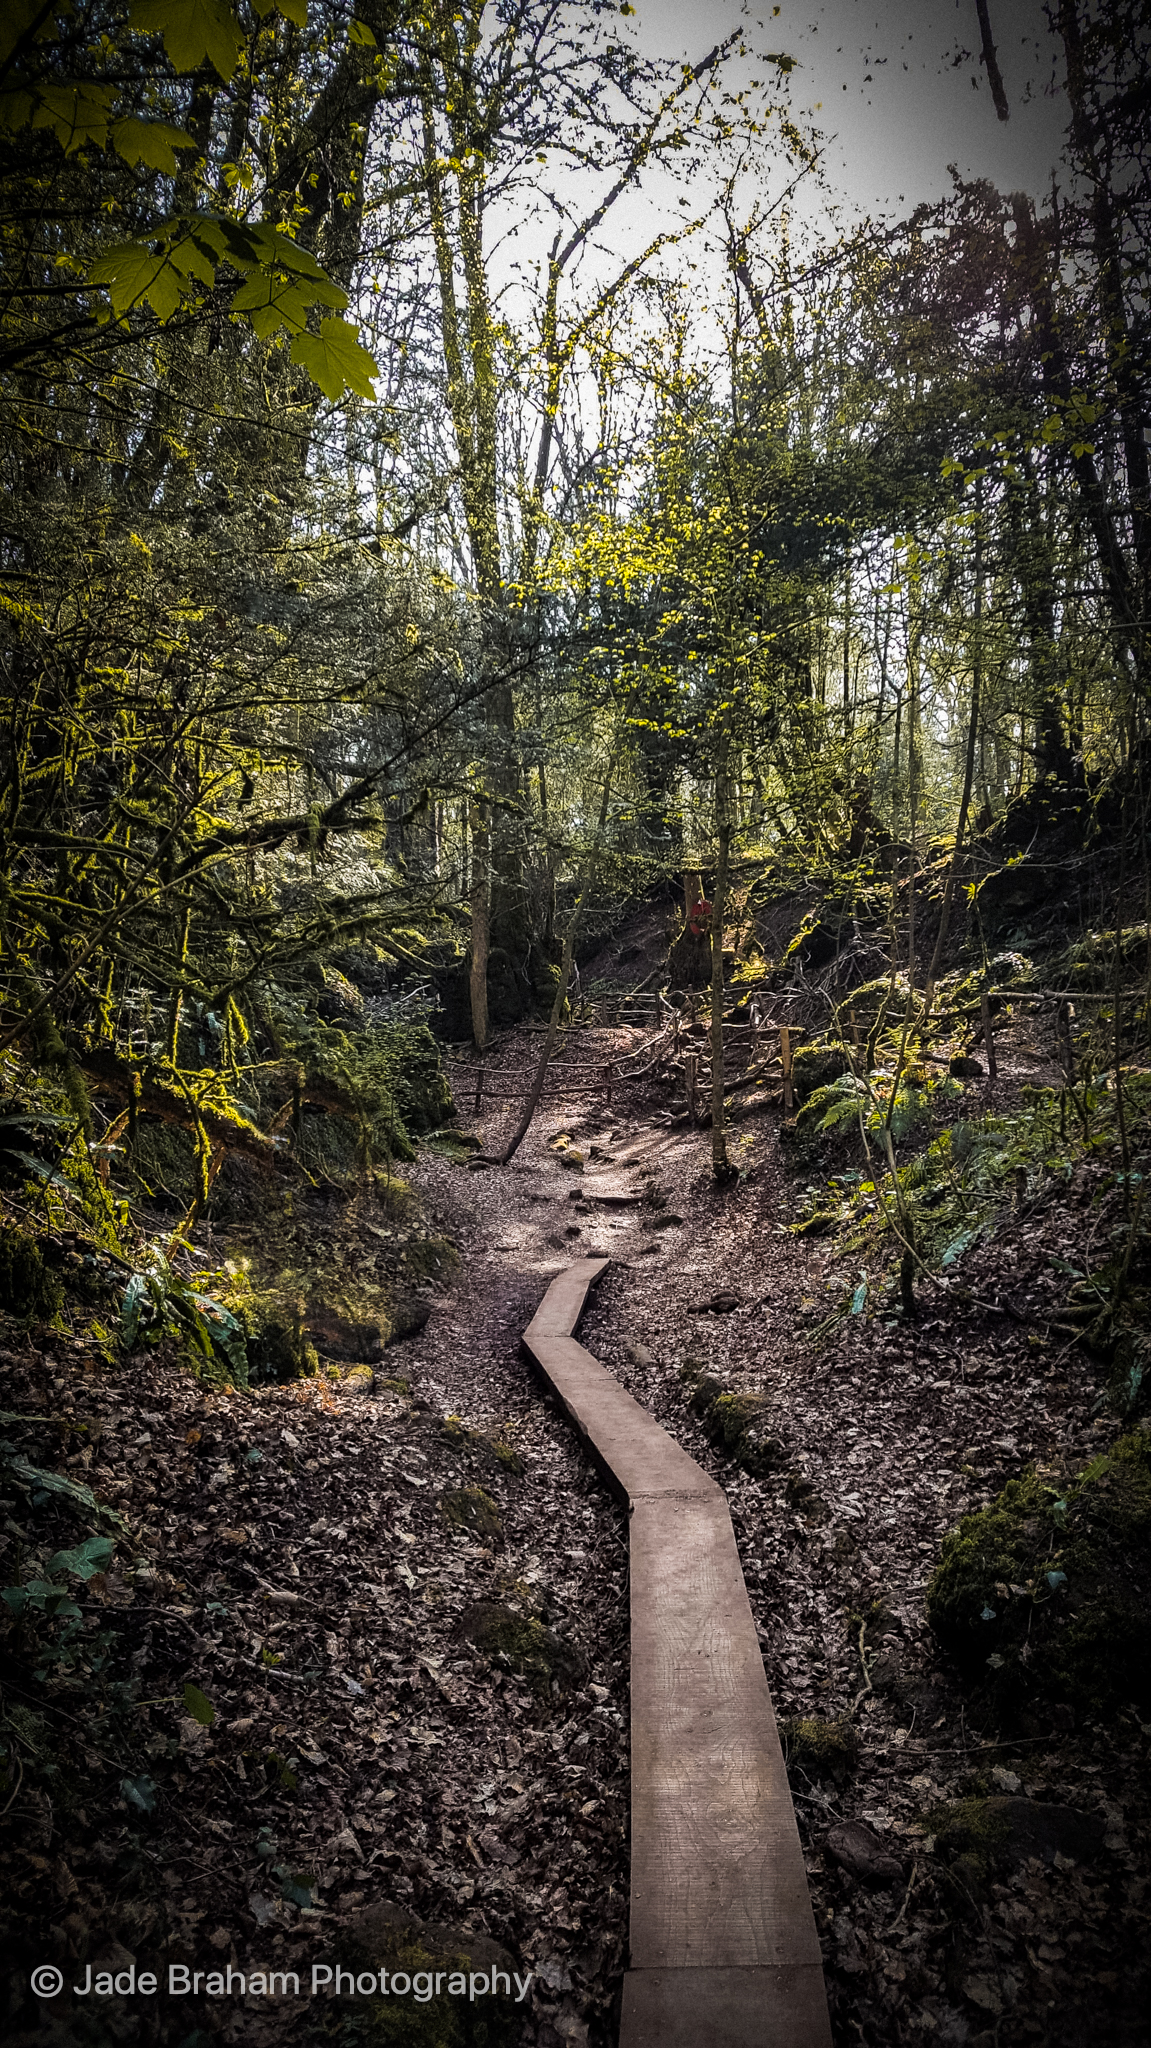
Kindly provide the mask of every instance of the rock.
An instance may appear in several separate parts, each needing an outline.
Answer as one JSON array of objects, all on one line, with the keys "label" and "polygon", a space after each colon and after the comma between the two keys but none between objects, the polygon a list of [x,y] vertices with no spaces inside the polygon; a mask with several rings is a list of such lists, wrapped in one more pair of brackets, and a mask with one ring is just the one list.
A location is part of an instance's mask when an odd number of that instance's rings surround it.
[{"label": "rock", "polygon": [[682,1226],[684,1219],[679,1215],[670,1211],[662,1211],[647,1219],[646,1228],[653,1231],[659,1231]]},{"label": "rock", "polygon": [[859,1753],[859,1739],[851,1723],[844,1718],[829,1721],[817,1718],[792,1717],[781,1722],[779,1731],[783,1741],[785,1758],[789,1771],[794,1767],[807,1777],[829,1775],[840,1785],[856,1765]]},{"label": "rock", "polygon": [[849,1820],[830,1829],[826,1838],[826,1848],[835,1861],[851,1875],[862,1882],[882,1886],[900,1881],[903,1876],[903,1865],[888,1852],[879,1836],[865,1823]]},{"label": "rock", "polygon": [[570,1147],[559,1154],[559,1163],[564,1169],[576,1172],[582,1172],[584,1167],[584,1155],[578,1150]]},{"label": "rock", "polygon": [[577,1647],[567,1643],[535,1617],[521,1615],[498,1603],[480,1600],[463,1612],[457,1625],[459,1633],[494,1659],[504,1661],[508,1667],[526,1677],[537,1693],[546,1698],[554,1685],[561,1694],[582,1683],[587,1671],[586,1659]]},{"label": "rock", "polygon": [[425,1300],[415,1296],[401,1298],[393,1306],[387,1342],[393,1344],[419,1334],[425,1327],[431,1317],[431,1304]]},{"label": "rock", "polygon": [[384,1325],[374,1321],[354,1321],[325,1304],[309,1304],[305,1322],[306,1331],[318,1351],[326,1357],[354,1362],[374,1361],[381,1355],[386,1339]]},{"label": "rock", "polygon": [[984,1074],[983,1065],[976,1059],[966,1056],[955,1056],[950,1059],[948,1069],[950,1076],[961,1079],[975,1079],[982,1078]]},{"label": "rock", "polygon": [[810,1479],[799,1471],[788,1474],[785,1490],[785,1496],[788,1504],[807,1521],[817,1523],[830,1520],[831,1509],[818,1493]]},{"label": "rock", "polygon": [[440,1513],[450,1526],[462,1532],[466,1531],[485,1543],[494,1544],[502,1538],[502,1522],[498,1504],[482,1487],[473,1487],[446,1491],[438,1503]]},{"label": "rock", "polygon": [[969,1799],[934,1807],[930,1817],[937,1848],[944,1856],[961,1862],[975,1879],[984,1883],[993,1868],[1012,1868],[1035,1857],[1050,1866],[1059,1855],[1080,1863],[1092,1860],[1101,1849],[1106,1828],[1105,1818],[1067,1806],[1030,1800],[1025,1797],[996,1795],[985,1799]]},{"label": "rock", "polygon": [[641,1367],[649,1367],[655,1364],[654,1355],[644,1344],[628,1341],[624,1347],[625,1355],[630,1362]]},{"label": "rock", "polygon": [[349,1391],[364,1394],[371,1394],[375,1386],[375,1375],[369,1364],[352,1365],[343,1376],[345,1388]]},{"label": "rock", "polygon": [[[347,1923],[344,1935],[351,1958],[367,1967],[401,1968],[410,1976],[420,1973],[454,1972],[490,1978],[494,1969],[502,1972],[511,1986],[510,1996],[485,1996],[480,2007],[486,2027],[496,2024],[499,2039],[510,2039],[515,2025],[515,1972],[523,1975],[527,1967],[491,1938],[458,1925],[427,1922],[410,1910],[382,1902],[355,1916]],[[423,2038],[447,2041],[456,2035],[458,2000],[442,1992],[439,1997],[415,2010],[429,2014],[429,2032]]]},{"label": "rock", "polygon": [[742,1296],[729,1290],[721,1290],[702,1301],[688,1307],[687,1313],[694,1315],[709,1313],[718,1314],[731,1313],[742,1305]]}]

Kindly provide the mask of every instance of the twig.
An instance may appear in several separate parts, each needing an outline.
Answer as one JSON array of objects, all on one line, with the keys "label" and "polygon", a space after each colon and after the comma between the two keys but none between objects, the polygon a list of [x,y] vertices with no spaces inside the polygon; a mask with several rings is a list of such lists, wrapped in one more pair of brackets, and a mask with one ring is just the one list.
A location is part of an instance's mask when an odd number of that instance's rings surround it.
[{"label": "twig", "polygon": [[903,1920],[912,1891],[916,1883],[918,1875],[918,1859],[913,1851],[913,1867],[899,1912],[895,1919],[884,1932],[889,1936]]}]

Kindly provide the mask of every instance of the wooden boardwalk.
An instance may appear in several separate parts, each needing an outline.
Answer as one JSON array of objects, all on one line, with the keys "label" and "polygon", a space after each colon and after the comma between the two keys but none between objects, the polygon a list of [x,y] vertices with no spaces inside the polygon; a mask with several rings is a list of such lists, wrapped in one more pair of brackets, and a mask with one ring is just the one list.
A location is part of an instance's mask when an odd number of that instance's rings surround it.
[{"label": "wooden boardwalk", "polygon": [[632,1817],[629,1971],[625,1978],[620,2048],[830,2048],[831,2038],[820,1956],[797,1828],[759,1646],[724,1493],[572,1335],[587,1295],[610,1261],[590,1258],[571,1265],[553,1281],[524,1336],[524,1346],[565,1409],[612,1491],[630,1506]]}]

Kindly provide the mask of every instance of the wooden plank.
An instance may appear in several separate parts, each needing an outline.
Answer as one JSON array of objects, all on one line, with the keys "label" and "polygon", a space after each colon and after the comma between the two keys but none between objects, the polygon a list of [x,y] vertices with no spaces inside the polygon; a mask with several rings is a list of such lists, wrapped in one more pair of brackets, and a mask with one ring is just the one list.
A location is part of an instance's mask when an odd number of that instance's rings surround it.
[{"label": "wooden plank", "polygon": [[632,1783],[631,1967],[625,1981],[620,2048],[831,2048],[819,1949],[796,1824],[759,1646],[723,1491],[571,1335],[590,1289],[610,1263],[603,1258],[578,1261],[553,1281],[524,1336],[525,1347],[569,1415],[612,1490],[630,1506]]},{"label": "wooden plank", "polygon": [[710,2048],[710,2044],[722,2044],[722,2048],[764,2048],[768,2043],[793,2048],[826,2048],[830,2040],[822,1968],[802,1965],[778,1967],[631,1971],[624,1978],[620,2042],[630,2048]]}]

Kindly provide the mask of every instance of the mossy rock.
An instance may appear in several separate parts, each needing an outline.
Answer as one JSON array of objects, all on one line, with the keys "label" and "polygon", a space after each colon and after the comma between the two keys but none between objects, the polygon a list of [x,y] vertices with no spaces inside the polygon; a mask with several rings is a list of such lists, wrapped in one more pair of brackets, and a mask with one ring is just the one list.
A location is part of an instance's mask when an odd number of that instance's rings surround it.
[{"label": "mossy rock", "polygon": [[828,1776],[841,1785],[857,1764],[860,1745],[853,1725],[844,1718],[829,1720],[814,1718],[791,1717],[781,1721],[780,1730],[787,1767],[803,1772],[808,1778]]},{"label": "mossy rock", "polygon": [[586,1659],[576,1646],[567,1643],[535,1617],[519,1615],[496,1602],[477,1602],[460,1617],[459,1632],[494,1660],[524,1677],[539,1696],[546,1698],[554,1691],[563,1694],[582,1684],[587,1670]]},{"label": "mossy rock", "polygon": [[1127,1435],[1066,1484],[1057,1486],[1033,1471],[1008,1484],[988,1508],[964,1518],[943,1540],[941,1560],[927,1591],[927,1614],[938,1639],[1002,1711],[1020,1711],[1034,1704],[1068,1704],[1078,1715],[1099,1716],[1130,1702],[1151,1706],[1151,1434],[1141,1428]]},{"label": "mossy rock", "polygon": [[373,1369],[365,1364],[358,1364],[350,1367],[343,1375],[344,1386],[350,1391],[362,1394],[370,1394],[374,1391],[376,1379]]},{"label": "mossy rock", "polygon": [[[410,1979],[407,1992],[333,2000],[323,2023],[323,2039],[342,2048],[503,2048],[517,2037],[524,2007],[516,2008],[516,1964],[506,1950],[487,1936],[460,1927],[426,1922],[412,1912],[381,1904],[356,1917],[341,1936],[341,1948],[354,1975],[383,1971]],[[472,1977],[499,1983],[499,1992],[470,1994]],[[517,1965],[522,1983],[525,1965]],[[507,1979],[507,1994],[499,1978]]]},{"label": "mossy rock", "polygon": [[253,1286],[244,1268],[236,1272],[222,1302],[236,1317],[245,1332],[249,1385],[286,1383],[302,1377],[313,1377],[319,1370],[318,1354],[306,1331],[304,1305],[300,1297],[274,1289],[262,1290]]},{"label": "mossy rock", "polygon": [[458,1415],[453,1414],[443,1418],[442,1435],[451,1447],[466,1456],[475,1456],[487,1464],[497,1467],[506,1474],[517,1477],[524,1471],[523,1460],[510,1445],[468,1428]]},{"label": "mossy rock", "polygon": [[58,1313],[63,1303],[63,1290],[59,1281],[45,1262],[40,1246],[33,1238],[18,1230],[0,1226],[0,1300],[14,1316],[31,1320],[47,1320]]},{"label": "mossy rock", "polygon": [[450,1239],[440,1236],[423,1239],[414,1239],[406,1246],[405,1263],[408,1270],[415,1278],[446,1279],[460,1267],[459,1251]]},{"label": "mossy rock", "polygon": [[477,1486],[445,1492],[438,1503],[440,1512],[449,1526],[462,1533],[468,1533],[487,1543],[494,1544],[502,1539],[502,1520],[497,1502],[483,1488]]},{"label": "mossy rock", "polygon": [[813,1045],[796,1048],[793,1058],[793,1086],[797,1102],[802,1104],[819,1089],[831,1085],[849,1069],[842,1049]]},{"label": "mossy rock", "polygon": [[1052,1864],[1058,1854],[1079,1862],[1091,1862],[1102,1845],[1106,1824],[1102,1816],[1017,1796],[970,1797],[935,1806],[922,1816],[924,1826],[935,1836],[935,1850],[957,1888],[970,1899],[982,1900],[992,1879],[1033,1858]]},{"label": "mossy rock", "polygon": [[763,1477],[778,1469],[786,1456],[784,1445],[769,1427],[770,1405],[765,1396],[752,1393],[734,1393],[696,1361],[688,1359],[679,1370],[680,1381],[691,1388],[689,1407],[700,1416],[710,1442],[754,1476]]}]

